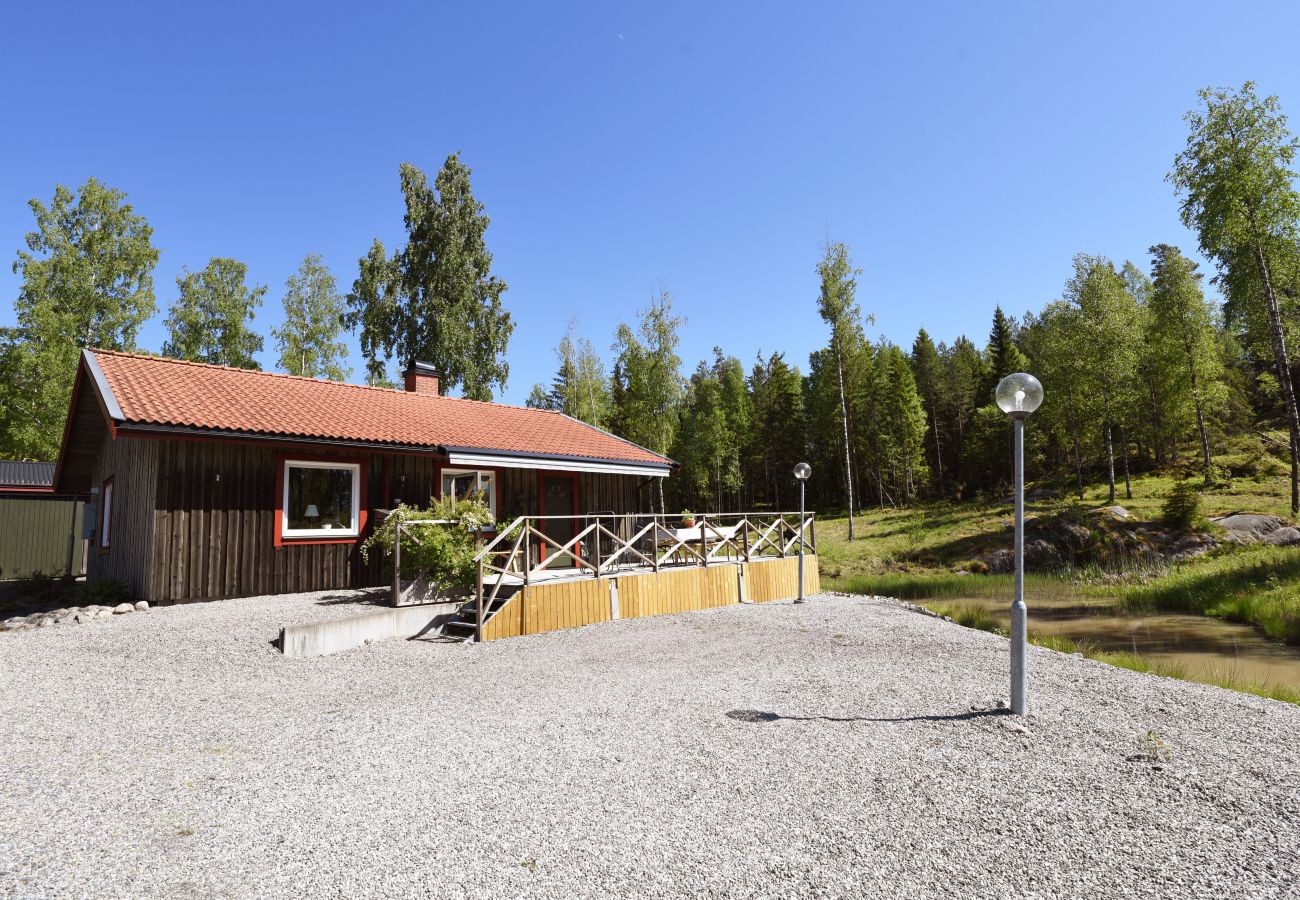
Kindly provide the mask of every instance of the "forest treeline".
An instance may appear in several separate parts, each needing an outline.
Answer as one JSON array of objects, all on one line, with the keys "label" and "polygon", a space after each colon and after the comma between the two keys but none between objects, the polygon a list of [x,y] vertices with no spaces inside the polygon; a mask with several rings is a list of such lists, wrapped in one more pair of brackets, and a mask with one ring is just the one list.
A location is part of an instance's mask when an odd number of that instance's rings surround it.
[{"label": "forest treeline", "polygon": [[[1275,97],[1260,98],[1249,82],[1237,90],[1205,89],[1187,118],[1188,138],[1167,176],[1223,302],[1207,297],[1205,275],[1181,248],[1157,241],[1129,261],[1080,252],[1064,270],[1061,293],[1019,317],[994,307],[987,336],[936,342],[925,329],[902,343],[871,333],[873,319],[861,309],[851,247],[832,241],[810,265],[806,310],[825,322],[826,344],[802,361],[775,349],[746,360],[716,347],[712,357],[686,369],[678,352],[685,322],[664,290],[611,336],[584,335],[575,321],[559,339],[554,381],[533,387],[528,405],[561,411],[676,459],[682,468],[655,500],[666,509],[723,510],[788,507],[795,502],[791,469],[802,459],[814,464],[811,501],[822,509],[901,505],[932,498],[958,499],[1005,490],[1010,478],[1010,428],[992,401],[996,381],[1013,371],[1033,371],[1045,385],[1047,398],[1028,431],[1027,464],[1032,477],[1053,476],[1081,491],[1085,480],[1101,476],[1117,497],[1132,472],[1175,463],[1214,482],[1214,453],[1230,435],[1280,426],[1289,433],[1293,509],[1300,505],[1300,435],[1291,358],[1300,316],[1300,201],[1293,164],[1297,145]],[[349,378],[344,332],[356,331],[370,384],[385,385],[390,364],[425,359],[443,371],[442,389],[486,400],[506,384],[512,323],[485,239],[489,219],[471,191],[469,167],[452,154],[431,183],[415,165],[400,166],[406,242],[390,252],[377,239],[359,260],[351,290],[344,295],[318,256],[309,254],[283,291],[284,324],[271,333],[284,372],[334,379]],[[0,333],[0,456],[50,459],[57,451],[78,351],[85,346],[135,350],[138,330],[156,311],[152,230],[121,193],[92,179],[75,192],[60,185],[51,203],[30,202],[36,225],[13,266],[23,281],[15,305],[17,325]],[[268,288],[247,283],[247,268],[237,260],[215,256],[202,270],[181,272],[166,322],[166,356],[254,368],[265,341],[252,325]]]}]

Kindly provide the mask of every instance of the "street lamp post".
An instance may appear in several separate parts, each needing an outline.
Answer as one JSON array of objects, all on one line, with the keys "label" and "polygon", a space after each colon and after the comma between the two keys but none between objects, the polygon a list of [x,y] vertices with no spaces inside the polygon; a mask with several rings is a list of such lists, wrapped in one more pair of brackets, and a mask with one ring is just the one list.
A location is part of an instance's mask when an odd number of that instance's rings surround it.
[{"label": "street lamp post", "polygon": [[803,603],[807,600],[804,595],[805,535],[805,484],[811,473],[811,466],[804,461],[795,466],[793,473],[800,486],[798,575],[798,593],[795,603]]},{"label": "street lamp post", "polygon": [[1025,419],[1038,408],[1043,398],[1043,388],[1036,378],[1026,373],[1015,373],[1003,378],[996,387],[995,396],[998,407],[1014,421],[1014,472],[1015,494],[1014,547],[1015,568],[1014,585],[1015,596],[1011,611],[1011,711],[1017,715],[1026,715],[1027,709],[1027,610],[1024,600],[1024,513],[1023,436]]}]

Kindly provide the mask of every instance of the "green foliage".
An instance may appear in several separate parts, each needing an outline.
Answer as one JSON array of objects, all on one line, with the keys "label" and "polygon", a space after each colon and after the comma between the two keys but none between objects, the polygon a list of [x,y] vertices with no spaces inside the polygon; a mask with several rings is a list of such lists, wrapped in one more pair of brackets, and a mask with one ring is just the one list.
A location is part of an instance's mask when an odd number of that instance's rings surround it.
[{"label": "green foliage", "polygon": [[177,278],[179,294],[165,323],[169,336],[163,347],[163,355],[179,359],[249,369],[260,369],[254,355],[263,349],[263,337],[252,329],[251,323],[266,291],[266,286],[248,287],[246,283],[247,265],[231,258],[212,258],[205,269],[199,272],[183,271]]},{"label": "green foliage", "polygon": [[848,513],[849,540],[853,539],[853,515],[854,511],[852,463],[854,432],[849,416],[849,396],[851,389],[850,358],[857,357],[865,340],[862,331],[862,315],[856,300],[857,276],[862,272],[852,265],[847,244],[828,242],[817,268],[820,284],[818,303],[819,314],[831,329],[829,352],[835,369],[841,437],[839,444],[842,455],[846,506]]},{"label": "green foliage", "polygon": [[675,440],[684,386],[680,372],[681,362],[677,349],[685,319],[673,314],[671,296],[662,290],[641,313],[636,329],[626,323],[619,323],[613,348],[616,356],[611,384],[612,430],[617,435],[661,454],[668,454]]},{"label": "green foliage", "polygon": [[1016,344],[1016,330],[1014,321],[1005,315],[1000,306],[996,306],[985,355],[987,360],[986,379],[982,393],[984,399],[991,398],[998,383],[1001,379],[1013,373],[1027,371],[1030,367],[1029,361]]},{"label": "green foliage", "polygon": [[1164,504],[1163,517],[1165,521],[1176,528],[1189,529],[1199,526],[1203,522],[1200,494],[1196,486],[1188,481],[1182,480],[1176,483]]},{"label": "green foliage", "polygon": [[390,258],[377,239],[359,263],[359,275],[348,298],[347,324],[360,330],[360,343],[372,379],[385,377],[386,362],[396,356],[403,365],[417,360],[432,363],[442,375],[441,391],[460,385],[466,398],[491,401],[494,385],[504,389],[510,369],[504,357],[515,324],[500,302],[507,283],[491,273],[492,256],[484,239],[490,220],[471,190],[469,170],[455,153],[447,158],[430,188],[426,175],[416,166],[404,162],[399,169],[404,200],[407,243]]},{"label": "green foliage", "polygon": [[[1183,224],[1197,232],[1201,249],[1219,268],[1219,281],[1229,299],[1225,310],[1260,356],[1272,361],[1275,374],[1290,373],[1287,329],[1284,323],[1283,305],[1294,315],[1295,296],[1290,289],[1300,282],[1300,193],[1296,192],[1294,162],[1299,141],[1290,133],[1276,97],[1259,98],[1249,80],[1238,90],[1204,88],[1199,93],[1200,106],[1185,116],[1190,131],[1185,149],[1177,156],[1169,177],[1180,197]],[[1300,509],[1300,412],[1297,408],[1290,378],[1278,378],[1290,431],[1292,468],[1291,509],[1294,516]]]},{"label": "green foliage", "polygon": [[550,391],[540,384],[534,386],[526,405],[535,408],[555,410],[592,425],[603,428],[608,424],[611,412],[610,390],[603,362],[590,340],[576,336],[576,323],[570,322],[569,328],[556,350],[559,366]]},{"label": "green foliage", "polygon": [[773,353],[766,360],[760,355],[750,374],[749,383],[752,410],[751,444],[746,457],[746,482],[755,506],[762,504],[771,509],[783,509],[783,498],[788,504],[797,490],[790,479],[794,466],[808,457],[803,382],[799,370],[787,364],[782,353]]},{"label": "green foliage", "polygon": [[[466,588],[475,583],[477,571],[474,559],[478,551],[478,537],[495,523],[483,497],[473,496],[457,500],[449,498],[432,500],[426,509],[400,504],[376,527],[360,546],[361,561],[368,562],[371,551],[379,547],[387,555],[392,553],[398,523],[403,523],[403,539],[401,556],[403,577],[417,577],[423,572],[428,580],[441,586]],[[405,522],[438,522],[443,524],[405,524]]]},{"label": "green foliage", "polygon": [[318,254],[311,253],[305,256],[296,274],[287,279],[283,303],[285,319],[282,326],[272,330],[280,355],[277,366],[290,374],[344,382],[352,372],[346,365],[347,345],[340,340],[345,312],[344,299],[338,292],[335,279]]},{"label": "green foliage", "polygon": [[58,453],[80,349],[89,348],[134,350],[137,331],[156,310],[152,272],[158,258],[150,226],[125,199],[127,195],[92,178],[75,192],[60,184],[48,206],[33,198],[29,203],[37,228],[25,236],[26,250],[19,250],[12,270],[22,279],[14,306],[17,327],[0,329],[0,458],[53,459]]},{"label": "green foliage", "polygon": [[753,441],[753,405],[741,363],[733,357],[725,357],[720,348],[715,348],[715,360],[712,368],[701,362],[689,382],[683,407],[681,422],[673,455],[682,465],[681,477],[674,487],[677,493],[720,512],[725,498],[732,498],[732,508],[739,508],[739,494],[744,482],[742,460]]}]

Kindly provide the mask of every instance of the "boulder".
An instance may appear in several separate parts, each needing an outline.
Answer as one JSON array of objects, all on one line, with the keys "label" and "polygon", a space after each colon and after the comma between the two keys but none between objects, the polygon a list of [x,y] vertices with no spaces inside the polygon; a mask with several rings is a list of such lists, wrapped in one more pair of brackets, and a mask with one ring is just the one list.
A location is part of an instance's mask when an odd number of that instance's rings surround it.
[{"label": "boulder", "polygon": [[113,608],[113,614],[123,614],[133,612],[135,608],[133,604],[124,602]]},{"label": "boulder", "polygon": [[1114,505],[1102,508],[1098,511],[1100,514],[1105,515],[1117,520],[1124,521],[1130,519],[1130,514],[1128,510],[1122,506],[1118,505]]},{"label": "boulder", "polygon": [[1027,492],[1025,496],[1026,500],[1030,502],[1038,502],[1058,499],[1062,496],[1060,491],[1054,488],[1046,487],[1038,487]]},{"label": "boulder", "polygon": [[149,603],[143,600],[139,600],[134,605],[134,609],[138,611],[145,611],[149,609]]},{"label": "boulder", "polygon": [[1284,527],[1286,523],[1276,515],[1239,513],[1220,517],[1212,517],[1211,521],[1227,531],[1227,540],[1239,543],[1253,543],[1262,539],[1267,535]]},{"label": "boulder", "polygon": [[1260,539],[1261,543],[1277,546],[1292,546],[1300,544],[1300,530],[1294,527],[1286,526],[1267,533]]}]

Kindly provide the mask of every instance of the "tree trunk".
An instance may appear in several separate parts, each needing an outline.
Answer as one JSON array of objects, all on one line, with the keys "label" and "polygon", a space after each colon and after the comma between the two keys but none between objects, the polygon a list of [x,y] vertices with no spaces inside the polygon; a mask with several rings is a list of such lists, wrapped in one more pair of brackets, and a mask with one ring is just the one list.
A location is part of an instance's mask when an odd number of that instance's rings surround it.
[{"label": "tree trunk", "polygon": [[848,522],[848,541],[854,541],[854,525],[853,484],[849,437],[849,428],[842,353],[836,340],[836,353],[839,393],[843,430]]},{"label": "tree trunk", "polygon": [[943,491],[943,474],[939,430],[937,416],[932,414],[932,425],[934,432],[934,438],[936,458],[936,465],[937,475],[936,482],[941,494]]},{"label": "tree trunk", "polygon": [[1198,429],[1201,443],[1204,471],[1204,480],[1207,485],[1212,481],[1212,464],[1210,447],[1203,409],[1203,403],[1200,393],[1195,368],[1189,358],[1189,364],[1191,383],[1195,406]]},{"label": "tree trunk", "polygon": [[1076,468],[1076,473],[1078,488],[1078,497],[1081,502],[1084,498],[1084,484],[1082,475],[1080,446],[1076,430],[1073,436],[1073,443]]},{"label": "tree trunk", "polygon": [[1126,489],[1126,499],[1132,500],[1132,496],[1129,463],[1129,445],[1127,439],[1127,433],[1125,428],[1120,427],[1120,438],[1122,447],[1123,457],[1124,476]]},{"label": "tree trunk", "polygon": [[1278,379],[1281,384],[1290,433],[1291,478],[1291,510],[1293,516],[1300,514],[1300,416],[1298,412],[1278,303],[1273,288],[1267,263],[1261,243],[1256,238],[1253,249],[1265,295]]},{"label": "tree trunk", "polygon": [[1116,500],[1114,454],[1112,435],[1112,426],[1108,414],[1104,426],[1104,435],[1108,466],[1109,504],[1114,504]]}]

